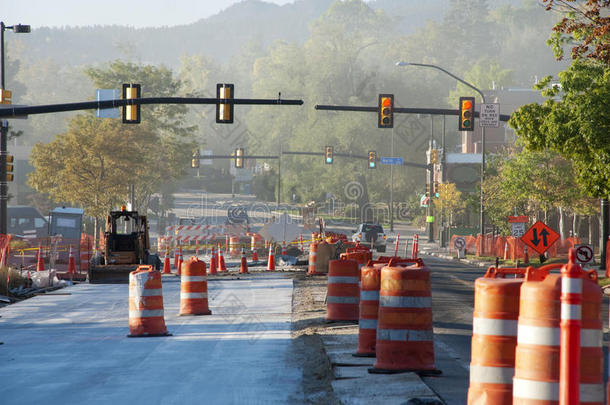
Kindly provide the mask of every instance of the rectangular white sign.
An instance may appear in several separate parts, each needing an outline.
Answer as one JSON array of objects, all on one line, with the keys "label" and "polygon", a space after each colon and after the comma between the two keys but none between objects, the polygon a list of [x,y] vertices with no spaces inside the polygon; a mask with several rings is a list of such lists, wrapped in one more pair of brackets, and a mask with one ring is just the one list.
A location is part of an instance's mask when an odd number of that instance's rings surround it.
[{"label": "rectangular white sign", "polygon": [[481,127],[498,127],[499,125],[500,106],[499,103],[485,103],[481,105],[479,117],[479,123]]}]

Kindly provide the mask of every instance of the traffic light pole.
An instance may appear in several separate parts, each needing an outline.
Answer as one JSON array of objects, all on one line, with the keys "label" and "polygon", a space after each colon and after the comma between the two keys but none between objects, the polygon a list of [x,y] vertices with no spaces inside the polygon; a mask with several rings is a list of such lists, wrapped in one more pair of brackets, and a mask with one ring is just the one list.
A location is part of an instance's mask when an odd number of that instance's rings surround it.
[{"label": "traffic light pole", "polygon": [[0,124],[0,234],[5,235],[7,234],[7,225],[8,219],[7,214],[8,194],[7,171],[6,163],[8,130],[8,120],[2,120]]},{"label": "traffic light pole", "polygon": [[[434,243],[434,222],[432,222],[434,217],[433,202],[434,193],[437,191],[434,188],[434,164],[431,163],[427,173],[428,175],[428,182],[430,186],[429,191],[430,195],[427,210],[427,216],[426,220],[428,229],[428,238],[427,243]],[[429,145],[430,157],[431,157],[433,145],[433,115],[430,115],[430,122],[431,130],[430,134]]]}]

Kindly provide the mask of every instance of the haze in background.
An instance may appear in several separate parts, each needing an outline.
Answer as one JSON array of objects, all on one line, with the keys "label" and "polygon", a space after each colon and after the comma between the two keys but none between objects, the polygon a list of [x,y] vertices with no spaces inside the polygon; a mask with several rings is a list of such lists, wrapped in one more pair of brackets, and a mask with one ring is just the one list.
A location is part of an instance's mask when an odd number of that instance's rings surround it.
[{"label": "haze in background", "polygon": [[[173,26],[192,23],[215,14],[242,0],[137,0],[133,1],[115,0],[105,0],[100,2],[77,0],[0,0],[0,19],[9,25],[19,23],[30,24],[32,28],[73,26],[114,25],[124,25],[138,28],[147,27]],[[296,0],[265,0],[265,2],[281,5],[294,2]]]}]

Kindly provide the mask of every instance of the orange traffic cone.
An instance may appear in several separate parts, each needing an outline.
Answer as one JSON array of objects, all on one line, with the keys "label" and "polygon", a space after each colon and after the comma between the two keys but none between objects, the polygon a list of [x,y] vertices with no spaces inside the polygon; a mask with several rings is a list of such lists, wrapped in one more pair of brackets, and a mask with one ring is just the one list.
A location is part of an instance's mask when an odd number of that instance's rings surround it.
[{"label": "orange traffic cone", "polygon": [[252,249],[252,261],[257,261],[259,260],[257,251],[256,249]]},{"label": "orange traffic cone", "polygon": [[173,267],[176,268],[177,268],[178,261],[179,257],[178,249],[177,246],[174,250],[174,254]]},{"label": "orange traffic cone", "polygon": [[210,275],[214,275],[217,274],[217,263],[216,252],[215,247],[212,247],[211,257],[210,262]]},{"label": "orange traffic cone", "polygon": [[73,254],[72,245],[70,245],[69,255],[68,264],[68,274],[70,274],[72,275],[76,273],[75,259]]},{"label": "orange traffic cone", "polygon": [[241,256],[240,273],[248,273],[248,268],[246,255],[245,250],[243,247],[241,250]]},{"label": "orange traffic cone", "polygon": [[183,260],[182,249],[179,250],[179,255],[177,267],[177,272],[176,274],[180,276],[181,274],[181,269],[183,262]]},{"label": "orange traffic cone", "polygon": [[225,262],[222,248],[219,245],[218,269],[218,271],[221,272],[226,272],[227,270]]},{"label": "orange traffic cone", "polygon": [[42,247],[40,244],[39,247],[37,255],[37,266],[36,270],[39,271],[43,271],[45,270],[44,263],[44,259],[43,254]]},{"label": "orange traffic cone", "polygon": [[171,274],[171,267],[169,253],[169,247],[167,247],[165,253],[163,269],[162,273],[165,274]]},{"label": "orange traffic cone", "polygon": [[269,247],[269,252],[267,268],[268,271],[275,271],[275,258],[274,254],[273,247],[271,244]]},{"label": "orange traffic cone", "polygon": [[285,240],[282,245],[281,254],[282,256],[283,254],[283,256],[287,254],[286,251]]}]

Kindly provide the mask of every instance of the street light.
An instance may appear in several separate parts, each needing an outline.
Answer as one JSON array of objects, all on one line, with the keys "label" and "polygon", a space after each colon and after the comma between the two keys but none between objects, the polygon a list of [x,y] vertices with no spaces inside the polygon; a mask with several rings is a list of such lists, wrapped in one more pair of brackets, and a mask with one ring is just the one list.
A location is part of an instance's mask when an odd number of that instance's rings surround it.
[{"label": "street light", "polygon": [[[3,120],[0,125],[0,234],[7,234],[7,208],[8,196],[7,173],[6,167],[8,124],[8,120]],[[6,90],[5,86],[4,35],[5,30],[10,29],[17,33],[30,33],[30,25],[17,24],[12,26],[6,26],[4,22],[0,22],[0,89]]]},{"label": "street light", "polygon": [[[480,201],[480,234],[484,236],[484,201],[483,186],[485,167],[485,127],[482,127],[481,154],[481,178]],[[467,82],[444,69],[438,66],[430,64],[415,63],[399,61],[395,66],[416,66],[433,68],[439,70],[465,85],[476,91],[481,97],[483,105],[485,102],[485,97],[482,91],[477,88],[473,85]]]}]

